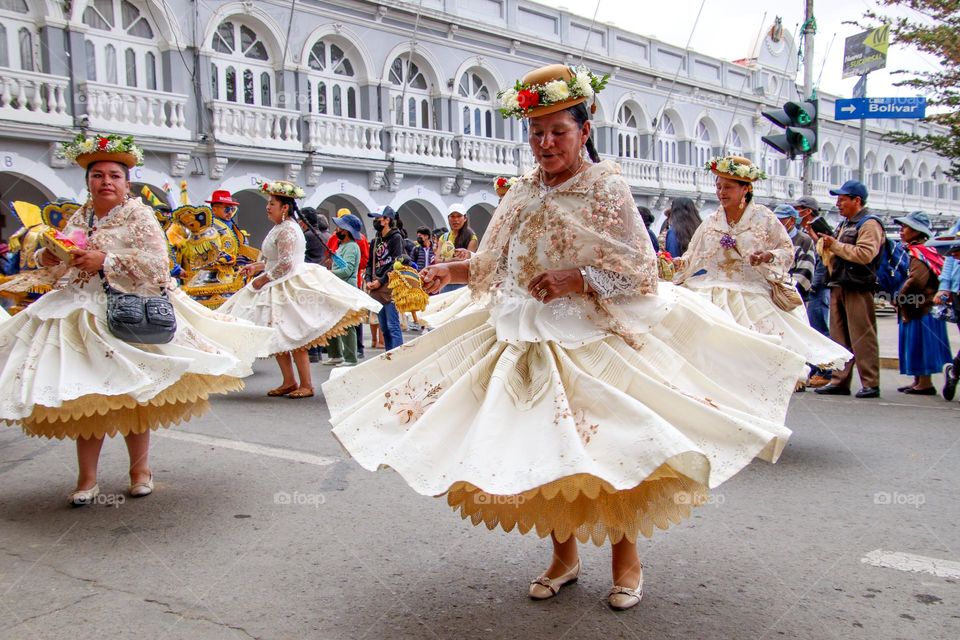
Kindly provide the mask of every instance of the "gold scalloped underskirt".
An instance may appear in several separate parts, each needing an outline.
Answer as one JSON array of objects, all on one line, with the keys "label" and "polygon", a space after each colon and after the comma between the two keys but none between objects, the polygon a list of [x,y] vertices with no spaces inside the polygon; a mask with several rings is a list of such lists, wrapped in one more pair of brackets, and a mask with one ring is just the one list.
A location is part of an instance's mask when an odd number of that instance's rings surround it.
[{"label": "gold scalloped underskirt", "polygon": [[572,536],[582,543],[590,541],[600,547],[608,539],[612,545],[624,539],[635,542],[639,534],[651,538],[655,528],[665,530],[690,517],[693,506],[699,506],[708,499],[708,487],[680,474],[664,463],[635,488],[618,491],[609,483],[589,474],[579,474],[560,479],[519,494],[509,495],[491,495],[466,482],[455,483],[447,492],[447,503],[476,526],[483,523],[491,530],[499,526],[507,533],[516,528],[523,535],[532,530],[541,538],[552,534],[562,543]]},{"label": "gold scalloped underskirt", "polygon": [[209,409],[208,397],[212,394],[222,394],[243,389],[245,383],[239,378],[223,375],[185,374],[182,378],[147,402],[139,403],[128,395],[111,396],[99,394],[90,394],[65,402],[57,408],[37,405],[29,417],[19,420],[2,420],[8,425],[19,424],[27,435],[57,439],[98,438],[141,433],[171,426],[203,414]]},{"label": "gold scalloped underskirt", "polygon": [[332,328],[326,332],[302,346],[295,349],[280,352],[272,353],[269,357],[287,354],[291,354],[296,351],[318,347],[326,346],[331,338],[338,337],[344,335],[349,327],[359,325],[369,317],[369,310],[364,309],[351,311]]}]

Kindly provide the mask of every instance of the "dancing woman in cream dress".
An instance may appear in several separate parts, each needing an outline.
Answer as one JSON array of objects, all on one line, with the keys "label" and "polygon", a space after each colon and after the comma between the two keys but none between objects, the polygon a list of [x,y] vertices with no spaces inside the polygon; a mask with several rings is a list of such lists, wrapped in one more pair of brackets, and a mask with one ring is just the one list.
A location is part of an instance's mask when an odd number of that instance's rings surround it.
[{"label": "dancing woman in cream dress", "polygon": [[[763,174],[746,159],[730,156],[712,162],[720,208],[707,217],[695,233],[686,251],[677,263],[681,267],[672,281],[695,292],[726,311],[742,326],[780,339],[783,346],[803,356],[806,361],[826,369],[841,368],[853,356],[845,348],[811,328],[802,302],[788,312],[772,302],[771,291],[775,281],[782,281],[793,287],[787,276],[793,263],[794,251],[790,238],[783,226],[768,208],[753,202],[752,183]],[[806,380],[802,370],[797,379]]]},{"label": "dancing woman in cream dress", "polygon": [[[30,436],[76,440],[79,470],[77,485],[69,500],[75,505],[91,504],[98,496],[97,471],[100,451],[105,437],[124,436],[130,458],[130,494],[136,498],[153,492],[154,482],[148,459],[150,431],[179,423],[207,411],[209,395],[240,390],[255,358],[265,356],[272,332],[208,310],[177,290],[169,275],[167,242],[151,208],[129,197],[129,171],[143,156],[130,138],[100,136],[68,145],[66,154],[86,170],[90,201],[71,217],[63,233],[86,236],[86,248],[75,250],[66,264],[46,249],[38,251],[38,261],[47,268],[31,273],[30,277],[43,278],[53,289],[21,312],[0,324],[0,421],[19,426]],[[111,334],[106,320],[106,304],[98,270],[102,270],[111,286],[124,292],[155,296],[165,290],[173,305],[177,322],[176,334],[168,344],[147,345],[124,342]]]},{"label": "dancing woman in cream dress", "polygon": [[305,262],[305,236],[297,221],[299,213],[295,199],[303,197],[303,190],[288,181],[262,182],[261,190],[269,196],[266,209],[267,216],[274,224],[264,240],[262,248],[263,261],[249,265],[243,269],[248,276],[257,275],[245,287],[229,298],[219,311],[277,330],[269,352],[276,357],[282,376],[281,385],[267,393],[271,396],[286,396],[290,398],[308,398],[314,395],[308,352],[311,347],[326,345],[329,339],[344,334],[347,328],[360,323],[371,311],[377,312],[382,306],[358,288],[348,285],[322,266]]},{"label": "dancing woman in cream dress", "polygon": [[[804,360],[738,324],[699,297],[665,283],[658,288],[656,259],[644,225],[617,165],[600,161],[591,145],[586,145],[594,163],[583,157],[583,148],[591,133],[582,85],[579,94],[522,114],[530,118],[530,147],[539,164],[517,182],[499,205],[477,253],[467,262],[442,263],[423,270],[426,287],[433,292],[450,282],[467,282],[482,308],[454,319],[397,350],[344,372],[324,385],[335,436],[365,469],[394,468],[417,493],[445,498],[449,505],[474,524],[552,538],[553,562],[530,586],[530,597],[546,600],[580,574],[577,542],[610,543],[613,557],[613,587],[608,597],[611,608],[626,609],[641,602],[642,572],[636,547],[638,536],[650,536],[688,518],[712,488],[724,482],[757,457],[774,463],[791,433],[783,424],[793,382]],[[523,84],[535,88],[558,80],[567,86],[595,78],[557,64],[528,74]]]}]

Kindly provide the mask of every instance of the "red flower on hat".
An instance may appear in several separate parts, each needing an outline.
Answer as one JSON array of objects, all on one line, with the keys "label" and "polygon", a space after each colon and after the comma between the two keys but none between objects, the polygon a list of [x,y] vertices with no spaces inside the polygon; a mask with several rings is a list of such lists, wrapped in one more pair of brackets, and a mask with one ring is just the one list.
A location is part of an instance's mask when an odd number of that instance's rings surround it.
[{"label": "red flower on hat", "polygon": [[507,179],[504,177],[500,177],[498,178],[497,179],[496,185],[499,189],[500,188],[507,186]]},{"label": "red flower on hat", "polygon": [[99,137],[97,143],[98,149],[101,150],[105,150],[107,147],[109,143],[109,139],[104,137]]},{"label": "red flower on hat", "polygon": [[517,93],[517,100],[519,107],[523,110],[528,110],[538,105],[540,100],[538,92],[528,89],[524,89]]}]

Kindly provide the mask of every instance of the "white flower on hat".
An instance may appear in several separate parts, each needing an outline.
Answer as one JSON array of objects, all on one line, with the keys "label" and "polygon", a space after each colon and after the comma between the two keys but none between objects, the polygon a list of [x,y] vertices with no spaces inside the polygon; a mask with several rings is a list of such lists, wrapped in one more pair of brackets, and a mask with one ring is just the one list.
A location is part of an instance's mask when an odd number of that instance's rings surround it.
[{"label": "white flower on hat", "polygon": [[580,94],[584,97],[589,98],[593,97],[594,91],[591,82],[591,76],[589,71],[586,67],[581,65],[575,69],[575,82]]},{"label": "white flower on hat", "polygon": [[570,95],[570,88],[566,82],[562,80],[555,80],[547,83],[544,88],[546,95],[550,102],[559,102],[567,99]]},{"label": "white flower on hat", "polygon": [[506,89],[501,94],[500,100],[502,107],[510,110],[519,109],[518,92],[513,89]]}]

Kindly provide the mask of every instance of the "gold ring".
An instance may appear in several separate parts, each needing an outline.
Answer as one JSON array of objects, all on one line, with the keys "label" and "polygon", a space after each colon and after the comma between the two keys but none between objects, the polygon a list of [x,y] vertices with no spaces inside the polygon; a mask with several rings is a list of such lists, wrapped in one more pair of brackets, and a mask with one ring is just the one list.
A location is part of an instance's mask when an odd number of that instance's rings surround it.
[{"label": "gold ring", "polygon": [[540,289],[538,294],[538,298],[542,299],[541,300],[545,298],[548,292],[544,289]]}]

